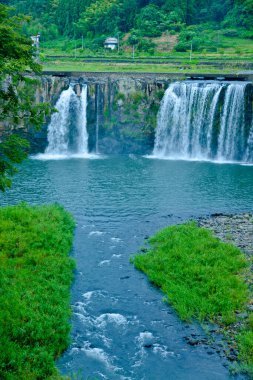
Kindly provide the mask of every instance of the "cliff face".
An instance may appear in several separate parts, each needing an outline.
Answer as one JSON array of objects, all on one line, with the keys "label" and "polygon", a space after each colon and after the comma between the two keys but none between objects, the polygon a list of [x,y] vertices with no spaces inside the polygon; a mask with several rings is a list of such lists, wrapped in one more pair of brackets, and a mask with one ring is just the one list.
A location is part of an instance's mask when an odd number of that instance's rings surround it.
[{"label": "cliff face", "polygon": [[[116,153],[130,153],[147,154],[152,151],[154,144],[155,130],[160,103],[165,91],[171,82],[186,79],[184,74],[178,74],[124,73],[68,73],[45,73],[39,78],[35,96],[35,102],[49,102],[54,107],[63,90],[68,88],[72,83],[77,94],[81,94],[82,86],[87,85],[87,129],[89,136],[89,152],[98,151],[105,154]],[[20,132],[30,140],[33,153],[43,152],[47,145],[47,127],[51,119],[47,119],[40,132],[35,131],[32,126],[20,125]],[[251,108],[253,86],[249,86],[250,90],[245,100],[246,110]],[[237,77],[227,75],[225,80],[252,80],[253,78]],[[217,79],[210,74],[206,79]],[[249,121],[252,116],[249,110]],[[2,128],[7,130],[7,125]]]},{"label": "cliff face", "polygon": [[[149,153],[153,148],[157,114],[163,94],[171,81],[177,79],[164,75],[146,74],[142,75],[130,74],[126,75],[122,74],[97,74],[92,73],[88,74],[72,75],[68,76],[62,75],[57,76],[45,75],[41,77],[41,83],[38,87],[36,93],[36,102],[41,102],[45,101],[55,105],[62,91],[68,87],[70,83],[74,84],[74,88],[77,93],[80,93],[83,85],[87,85],[88,91],[87,116],[87,128],[89,136],[89,150],[94,152],[97,148],[100,153]],[[27,129],[33,152],[44,151],[47,144],[47,128],[49,121],[48,119],[40,132],[34,132],[31,128]]]},{"label": "cliff face", "polygon": [[146,78],[116,78],[106,77],[104,81],[96,79],[88,82],[87,128],[89,135],[89,147],[91,151],[95,149],[96,135],[95,131],[98,131],[98,150],[102,153],[146,153],[152,150],[154,139],[154,134],[156,123],[156,119],[161,99],[169,82],[165,80],[154,80]]}]

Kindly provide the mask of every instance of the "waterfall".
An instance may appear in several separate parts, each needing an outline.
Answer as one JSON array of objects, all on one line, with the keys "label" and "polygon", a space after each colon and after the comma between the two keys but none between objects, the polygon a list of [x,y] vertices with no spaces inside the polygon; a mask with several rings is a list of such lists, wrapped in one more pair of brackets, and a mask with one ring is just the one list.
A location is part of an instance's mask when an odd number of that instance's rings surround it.
[{"label": "waterfall", "polygon": [[248,138],[247,143],[247,147],[246,152],[244,157],[244,161],[247,162],[253,162],[253,120],[252,118],[252,122]]},{"label": "waterfall", "polygon": [[95,151],[97,155],[99,152],[99,111],[100,93],[100,88],[99,84],[97,84],[96,89],[96,140]]},{"label": "waterfall", "polygon": [[245,117],[246,112],[245,105],[245,101],[247,82],[200,82],[186,81],[172,83],[167,90],[162,101],[158,115],[155,143],[153,153],[154,157],[165,158],[207,160],[232,161],[247,161],[251,160],[253,144],[253,122],[250,130]]},{"label": "waterfall", "polygon": [[62,92],[60,97],[56,104],[55,108],[59,111],[54,113],[51,118],[51,121],[48,127],[48,146],[46,149],[45,153],[60,154],[66,154],[68,151],[68,137],[69,115],[69,108],[71,96],[75,94],[72,87],[69,87],[69,89]]},{"label": "waterfall", "polygon": [[56,156],[87,155],[88,151],[88,136],[86,127],[87,121],[86,115],[87,101],[87,85],[83,86],[82,91],[80,96],[77,95],[74,90],[72,84],[70,87],[62,92],[60,97],[55,106],[58,112],[54,113],[51,118],[51,121],[48,127],[48,146],[45,152],[48,155]]},{"label": "waterfall", "polygon": [[240,84],[230,84],[227,89],[224,104],[223,112],[221,120],[221,127],[219,136],[218,147],[218,151],[217,153],[218,159],[236,159],[238,151],[245,152],[244,132],[245,128],[245,111],[244,107],[245,93],[246,83]]},{"label": "waterfall", "polygon": [[89,153],[88,152],[88,143],[87,122],[87,113],[86,115],[87,107],[87,86],[84,86],[82,90],[81,96],[80,111],[78,123],[79,132],[78,147],[78,153],[85,154]]}]

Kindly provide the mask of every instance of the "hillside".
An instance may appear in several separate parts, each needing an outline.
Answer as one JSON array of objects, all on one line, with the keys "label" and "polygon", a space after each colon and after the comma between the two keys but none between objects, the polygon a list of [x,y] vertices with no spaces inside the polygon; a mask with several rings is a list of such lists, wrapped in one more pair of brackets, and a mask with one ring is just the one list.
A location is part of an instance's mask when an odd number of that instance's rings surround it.
[{"label": "hillside", "polygon": [[124,55],[131,54],[134,46],[135,54],[153,56],[173,53],[184,53],[190,50],[205,55],[217,53],[221,56],[225,54],[246,57],[253,54],[253,0],[247,0],[147,0],[75,0],[71,1],[65,0],[5,0],[1,2],[17,7],[15,13],[23,13],[31,16],[31,21],[24,24],[24,32],[28,35],[40,33],[42,50],[47,55],[99,55],[104,54],[104,39],[109,36],[114,36],[120,38],[120,53]]}]

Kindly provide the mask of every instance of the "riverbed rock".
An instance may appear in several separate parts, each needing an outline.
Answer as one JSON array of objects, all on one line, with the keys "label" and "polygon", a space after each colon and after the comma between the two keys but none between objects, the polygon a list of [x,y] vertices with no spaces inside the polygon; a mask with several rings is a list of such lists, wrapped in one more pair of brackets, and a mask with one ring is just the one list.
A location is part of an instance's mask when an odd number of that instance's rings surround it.
[{"label": "riverbed rock", "polygon": [[232,215],[230,214],[223,214],[217,213],[210,216],[211,217],[201,218],[198,221],[198,226],[206,228],[211,229],[217,237],[223,241],[234,244],[249,256],[253,256],[253,214],[248,213]]},{"label": "riverbed rock", "polygon": [[148,348],[152,347],[155,341],[153,334],[150,332],[144,332],[140,333],[139,339],[140,343],[143,347]]}]

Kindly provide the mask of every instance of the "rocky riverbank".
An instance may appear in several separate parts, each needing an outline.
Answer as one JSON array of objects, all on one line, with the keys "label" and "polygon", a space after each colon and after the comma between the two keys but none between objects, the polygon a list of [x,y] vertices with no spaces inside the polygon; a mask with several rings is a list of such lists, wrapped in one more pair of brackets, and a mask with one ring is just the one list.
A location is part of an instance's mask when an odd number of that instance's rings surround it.
[{"label": "rocky riverbank", "polygon": [[[197,220],[198,226],[212,230],[215,235],[221,240],[228,243],[232,243],[243,251],[251,262],[251,272],[247,275],[246,279],[251,296],[245,312],[241,313],[238,312],[236,323],[228,327],[230,328],[222,328],[218,326],[213,326],[209,325],[205,326],[209,337],[210,337],[211,347],[224,358],[226,357],[229,361],[235,363],[239,360],[238,353],[239,355],[237,343],[235,337],[248,322],[248,320],[253,311],[253,214],[249,213],[244,213],[242,214],[213,214],[209,217],[204,217]],[[205,343],[195,337],[187,337],[186,339],[189,344],[201,344]],[[237,365],[231,367],[236,369]]]},{"label": "rocky riverbank", "polygon": [[223,241],[234,244],[244,252],[248,256],[253,256],[253,214],[247,213],[242,214],[231,215],[225,214],[214,214],[209,217],[205,218],[200,218],[198,221],[198,226],[206,228],[211,229],[217,237]]}]

